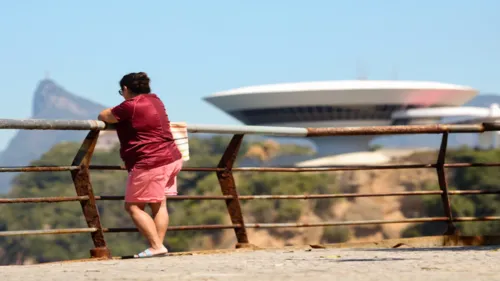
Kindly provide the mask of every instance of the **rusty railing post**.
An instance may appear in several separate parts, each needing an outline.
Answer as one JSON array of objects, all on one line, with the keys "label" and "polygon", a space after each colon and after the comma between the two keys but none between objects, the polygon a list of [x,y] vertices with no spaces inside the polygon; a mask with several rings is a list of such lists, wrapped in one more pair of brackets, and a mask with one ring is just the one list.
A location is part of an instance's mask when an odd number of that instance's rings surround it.
[{"label": "rusty railing post", "polygon": [[225,200],[232,224],[236,224],[240,226],[235,228],[234,229],[237,240],[236,248],[246,247],[250,246],[245,226],[240,202],[236,188],[232,170],[235,161],[244,136],[243,134],[238,134],[233,136],[222,157],[217,167],[225,170],[216,172],[223,195],[231,195],[233,198]]},{"label": "rusty railing post", "polygon": [[444,132],[442,138],[441,144],[436,165],[436,170],[437,172],[439,185],[442,192],[441,197],[445,214],[449,219],[447,223],[447,229],[444,235],[451,235],[456,234],[457,230],[453,222],[453,218],[450,201],[447,182],[445,172],[445,167],[444,167],[447,148],[448,138],[448,132]]},{"label": "rusty railing post", "polygon": [[88,196],[88,200],[79,201],[87,224],[89,228],[96,228],[97,230],[91,233],[92,240],[95,248],[91,249],[90,252],[91,257],[96,258],[111,258],[111,254],[106,244],[100,218],[90,178],[89,169],[90,162],[99,136],[99,130],[91,130],[87,135],[75,157],[72,164],[74,166],[79,166],[79,169],[71,171],[72,177],[75,187],[76,192],[78,196]]}]

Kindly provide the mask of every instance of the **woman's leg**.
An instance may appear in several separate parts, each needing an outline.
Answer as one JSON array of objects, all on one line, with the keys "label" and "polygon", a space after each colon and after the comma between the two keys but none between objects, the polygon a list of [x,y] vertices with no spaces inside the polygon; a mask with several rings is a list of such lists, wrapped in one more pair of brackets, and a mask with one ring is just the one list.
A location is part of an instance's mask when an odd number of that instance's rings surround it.
[{"label": "woman's leg", "polygon": [[160,177],[164,181],[164,190],[161,191],[165,194],[164,200],[160,203],[150,204],[154,221],[157,229],[159,239],[163,242],[168,228],[169,222],[169,216],[167,206],[167,201],[166,197],[171,196],[177,195],[177,176],[182,168],[183,161],[181,159],[163,167],[163,171]]},{"label": "woman's leg", "polygon": [[152,215],[156,228],[159,241],[163,243],[167,230],[169,222],[169,217],[168,210],[166,204],[166,199],[165,199],[160,203],[154,203],[150,204],[151,209],[152,211]]},{"label": "woman's leg", "polygon": [[146,237],[150,245],[150,250],[153,255],[162,253],[166,252],[166,248],[164,246],[162,242],[159,238],[155,223],[154,221],[148,213],[144,211],[146,204],[144,203],[128,203],[128,202],[124,204],[126,210],[130,215],[134,223],[137,227],[141,234]]}]

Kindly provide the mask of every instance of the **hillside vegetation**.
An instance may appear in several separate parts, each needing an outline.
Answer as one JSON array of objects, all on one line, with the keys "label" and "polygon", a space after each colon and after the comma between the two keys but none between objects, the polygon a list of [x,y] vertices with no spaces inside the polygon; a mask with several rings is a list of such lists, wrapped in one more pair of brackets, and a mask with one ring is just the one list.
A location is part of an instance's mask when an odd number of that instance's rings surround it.
[{"label": "hillside vegetation", "polygon": [[[450,190],[500,190],[500,175],[498,167],[476,167],[472,168],[457,168],[449,171],[450,178],[448,181]],[[451,202],[452,212],[454,216],[475,216],[479,217],[490,216],[500,216],[500,195],[494,194],[489,195],[473,195],[451,196]],[[480,163],[496,163],[500,162],[500,150],[478,151],[466,147],[450,152],[448,161],[457,163],[461,162]],[[486,221],[484,222],[467,222],[457,223],[458,229],[462,235],[500,235],[500,222],[496,221]],[[413,201],[419,201],[422,207],[413,215],[418,216],[443,216],[443,208],[439,196],[423,196],[419,198],[413,198]],[[431,235],[442,234],[445,230],[446,224],[425,223],[413,226],[405,230],[402,236],[409,237],[423,235]]]},{"label": "hillside vegetation", "polygon": [[[350,220],[393,219],[423,216],[443,216],[439,196],[307,200],[250,200],[242,202],[246,222],[317,222],[325,220]],[[383,171],[353,171],[333,173],[234,173],[239,194],[298,194],[356,192],[364,193],[431,189],[437,189],[437,178],[434,169]],[[292,229],[248,230],[251,242],[259,246],[279,246],[291,244],[318,243],[329,243],[443,233],[443,226],[438,224],[419,224],[415,225],[391,225],[344,227],[327,227]],[[92,245],[89,233],[70,235],[50,235],[0,238],[0,264],[22,264],[81,258],[86,258]],[[0,205],[0,231],[11,230],[68,228],[87,227],[78,202]],[[15,178],[14,185],[8,197],[74,196],[74,187],[69,173],[65,172],[47,173],[23,173]],[[170,225],[218,224],[230,223],[224,201],[187,201],[169,201]],[[179,251],[214,248],[234,247],[235,239],[233,230],[167,232],[166,244],[171,251]],[[469,168],[450,172],[450,187],[457,189],[491,189],[497,187],[500,180],[497,168]],[[185,166],[198,167],[216,166],[230,138],[225,137],[213,137],[208,139],[190,138],[191,159]],[[454,196],[452,205],[456,215],[478,216],[499,214],[498,195],[479,196]],[[179,181],[180,195],[221,195],[220,188],[215,174],[203,172],[182,172]],[[280,155],[313,153],[306,148],[289,145],[280,145],[271,141],[244,144],[240,152],[240,159],[244,157],[254,158],[264,162]],[[126,176],[125,171],[91,171],[91,177],[95,193],[99,195],[121,195],[124,191]],[[106,238],[114,256],[135,254],[146,247],[145,241],[136,233],[108,233]],[[104,227],[129,227],[134,225],[123,209],[123,201],[98,201],[99,209]],[[32,165],[60,164],[68,166],[79,147],[79,143],[63,143],[55,146]],[[478,152],[465,148],[449,153],[449,161],[491,162],[500,161],[500,151]],[[466,234],[491,233],[498,232],[499,224],[492,222],[460,224],[460,229]],[[110,151],[96,151],[91,164],[121,165],[117,148]],[[414,158],[398,160],[402,163],[420,161]]]}]

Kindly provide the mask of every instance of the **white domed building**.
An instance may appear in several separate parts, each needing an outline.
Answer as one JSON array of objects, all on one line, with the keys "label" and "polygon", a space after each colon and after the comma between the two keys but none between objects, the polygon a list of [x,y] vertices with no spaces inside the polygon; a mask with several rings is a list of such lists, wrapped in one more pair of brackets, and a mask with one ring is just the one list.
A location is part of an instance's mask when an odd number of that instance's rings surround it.
[{"label": "white domed building", "polygon": [[[253,125],[291,127],[347,127],[437,123],[444,117],[486,117],[491,115],[491,109],[485,108],[460,106],[469,101],[478,94],[477,90],[467,86],[423,81],[382,81],[356,80],[354,81],[332,81],[277,84],[246,87],[220,92],[204,98],[208,102],[246,125]],[[319,156],[335,155],[369,150],[369,142],[376,136],[334,136],[310,138],[316,145]]]}]

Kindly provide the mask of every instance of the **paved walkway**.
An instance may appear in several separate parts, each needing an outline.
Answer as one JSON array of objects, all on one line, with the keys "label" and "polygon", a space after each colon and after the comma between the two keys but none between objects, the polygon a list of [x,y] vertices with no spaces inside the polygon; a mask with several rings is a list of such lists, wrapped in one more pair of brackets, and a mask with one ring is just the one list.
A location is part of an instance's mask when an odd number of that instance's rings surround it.
[{"label": "paved walkway", "polygon": [[470,248],[433,248],[423,249],[415,248],[393,249],[320,249],[247,251],[205,255],[175,256],[138,260],[138,259],[103,261],[58,263],[24,266],[12,266],[0,267],[1,280],[69,280],[73,281],[86,280],[209,280],[256,280],[260,281],[269,280],[315,280],[360,280],[364,281],[375,280],[394,281],[417,280],[456,280],[500,280],[500,254],[499,247],[472,247]]}]

